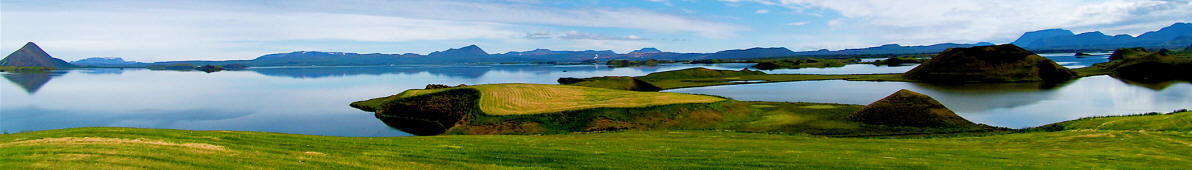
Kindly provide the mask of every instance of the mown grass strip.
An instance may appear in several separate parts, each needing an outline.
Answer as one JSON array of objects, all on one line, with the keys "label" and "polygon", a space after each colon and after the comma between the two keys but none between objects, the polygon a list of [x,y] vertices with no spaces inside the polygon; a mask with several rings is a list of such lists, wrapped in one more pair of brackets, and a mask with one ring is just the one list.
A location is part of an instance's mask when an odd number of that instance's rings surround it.
[{"label": "mown grass strip", "polygon": [[[1038,132],[972,137],[889,139],[849,138],[830,138],[814,136],[761,134],[717,131],[633,131],[534,136],[502,135],[352,138],[252,132],[200,131],[120,128],[76,128],[0,135],[0,169],[49,168],[149,168],[153,169],[306,168],[384,168],[388,169],[465,168],[487,169],[498,168],[807,168],[1054,168],[1103,168],[1122,169],[1145,168],[1183,168],[1192,163],[1192,148],[1186,145],[1192,138],[1192,133],[1171,131],[1074,130],[1054,132]],[[48,143],[10,145],[24,141],[65,137],[86,138],[135,139],[173,143],[200,143],[224,147],[228,151],[214,152],[197,152],[182,146],[150,146],[127,143],[116,144]]]}]

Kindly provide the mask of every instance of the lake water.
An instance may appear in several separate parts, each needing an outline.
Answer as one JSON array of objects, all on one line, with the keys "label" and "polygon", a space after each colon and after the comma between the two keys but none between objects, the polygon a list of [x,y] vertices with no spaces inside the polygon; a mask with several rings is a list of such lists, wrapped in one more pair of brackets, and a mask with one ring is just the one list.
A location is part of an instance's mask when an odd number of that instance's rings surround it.
[{"label": "lake water", "polygon": [[[257,131],[336,136],[406,136],[410,134],[388,127],[368,113],[347,106],[350,102],[395,94],[408,89],[421,88],[428,84],[449,84],[531,83],[554,84],[559,77],[638,76],[654,72],[700,67],[736,70],[746,68],[750,64],[718,64],[708,65],[671,64],[652,67],[613,68],[596,65],[534,65],[311,67],[255,68],[245,71],[226,71],[213,73],[166,71],[154,71],[142,69],[96,69],[62,70],[44,74],[24,74],[0,73],[7,81],[0,84],[0,131],[7,133],[80,127],[129,127],[210,130]],[[1170,111],[1176,105],[1187,107],[1192,91],[1187,83],[1141,86],[1129,85],[1108,77],[1089,77],[1053,89],[989,87],[941,87],[911,83],[881,82],[822,81],[724,86],[673,90],[680,92],[718,94],[743,100],[798,101],[863,104],[874,101],[900,88],[906,88],[927,93],[964,116],[977,122],[1014,127],[1018,125],[1047,123],[1093,114],[1131,113],[1157,111]],[[772,73],[837,74],[870,73],[898,73],[911,69],[914,65],[894,67],[866,65],[851,65],[843,67],[816,69],[785,69],[766,71]],[[753,88],[764,91],[783,90],[746,96],[723,95]]]},{"label": "lake water", "polygon": [[614,68],[597,65],[498,65],[476,66],[412,66],[255,68],[245,71],[201,72],[155,71],[143,69],[94,69],[60,70],[45,74],[28,74],[0,73],[8,81],[0,82],[0,132],[6,133],[79,127],[134,127],[202,130],[224,130],[257,131],[337,136],[403,136],[407,134],[384,125],[371,114],[347,106],[350,102],[395,94],[407,89],[422,88],[427,84],[450,84],[533,83],[554,84],[559,77],[638,76],[654,72],[698,67],[739,70],[750,64],[731,63],[706,65],[674,64],[651,67]]}]

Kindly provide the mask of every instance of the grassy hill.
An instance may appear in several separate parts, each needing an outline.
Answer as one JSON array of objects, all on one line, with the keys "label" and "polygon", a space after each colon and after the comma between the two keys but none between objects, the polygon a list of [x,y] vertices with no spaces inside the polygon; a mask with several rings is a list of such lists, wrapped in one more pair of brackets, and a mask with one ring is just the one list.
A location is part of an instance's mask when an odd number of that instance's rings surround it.
[{"label": "grassy hill", "polygon": [[942,52],[931,59],[910,70],[903,74],[904,78],[918,81],[952,83],[979,82],[1008,82],[1031,81],[1060,82],[1076,78],[1077,74],[1051,60],[1011,44],[991,46],[977,46],[969,48],[951,48]]},{"label": "grassy hill", "polygon": [[623,168],[630,169],[767,168],[791,169],[802,168],[867,168],[1028,169],[1051,168],[1102,169],[1133,169],[1140,168],[1181,169],[1192,163],[1191,133],[1170,131],[1076,130],[1025,133],[972,137],[884,139],[870,138],[831,138],[815,136],[730,132],[724,131],[634,131],[549,135],[491,135],[392,137],[337,137],[251,132],[118,128],[76,128],[0,135],[0,169],[30,169],[37,168],[70,169],[142,168],[155,169],[306,169],[322,168],[419,169]]},{"label": "grassy hill", "polygon": [[479,107],[484,113],[494,115],[521,115],[546,113],[597,108],[628,108],[675,104],[698,103],[709,103],[727,100],[717,97],[676,93],[646,92],[638,92],[600,88],[568,86],[537,84],[488,84],[455,88],[433,89],[428,90],[420,89],[409,90],[393,96],[357,102],[360,107],[379,108],[382,103],[398,99],[413,97],[462,88],[475,89],[480,92]]}]

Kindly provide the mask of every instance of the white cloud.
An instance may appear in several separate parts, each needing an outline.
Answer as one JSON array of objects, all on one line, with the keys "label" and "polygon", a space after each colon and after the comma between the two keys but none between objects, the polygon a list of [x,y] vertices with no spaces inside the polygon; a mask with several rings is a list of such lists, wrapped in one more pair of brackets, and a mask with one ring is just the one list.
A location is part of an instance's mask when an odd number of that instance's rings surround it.
[{"label": "white cloud", "polygon": [[769,11],[764,9],[760,9],[762,10],[757,10],[753,13],[758,14],[764,14],[769,13]]},{"label": "white cloud", "polygon": [[525,38],[530,39],[564,39],[577,40],[581,39],[592,40],[646,40],[639,36],[633,35],[619,37],[609,36],[585,32],[575,31],[567,31],[563,32],[540,32],[526,33]]},{"label": "white cloud", "polygon": [[803,21],[799,22],[792,22],[785,25],[792,26],[802,26],[807,24],[807,22]]},{"label": "white cloud", "polygon": [[[872,44],[894,43],[913,44],[928,44],[946,42],[961,42],[996,41],[1004,43],[1011,41],[1024,32],[1052,28],[1064,28],[1079,32],[1101,30],[1109,34],[1118,34],[1123,33],[1136,35],[1178,22],[1187,22],[1192,20],[1192,1],[1134,0],[1106,0],[1102,1],[1056,0],[1041,1],[1033,0],[963,1],[945,0],[912,0],[896,1],[874,0],[780,0],[764,2],[760,4],[780,4],[796,11],[805,11],[814,15],[821,10],[840,16],[827,24],[836,31],[851,32],[868,36]],[[837,41],[849,41],[844,38],[829,36],[820,40]]]}]

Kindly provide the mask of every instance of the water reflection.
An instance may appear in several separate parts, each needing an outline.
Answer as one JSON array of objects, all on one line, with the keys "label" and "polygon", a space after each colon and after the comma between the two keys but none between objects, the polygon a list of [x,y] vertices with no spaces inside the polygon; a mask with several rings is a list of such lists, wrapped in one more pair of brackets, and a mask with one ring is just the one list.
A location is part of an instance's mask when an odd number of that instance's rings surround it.
[{"label": "water reflection", "polygon": [[1031,127],[1061,121],[1091,116],[1153,112],[1163,112],[1192,107],[1192,84],[1186,83],[1165,84],[1165,88],[1157,89],[1125,83],[1109,76],[1094,76],[1082,78],[1065,84],[1050,85],[1034,83],[1003,83],[981,84],[946,85],[900,82],[872,82],[833,80],[756,84],[691,88],[667,90],[673,92],[718,95],[746,101],[773,101],[814,102],[856,104],[869,104],[900,89],[908,89],[929,95],[965,118],[980,123],[1015,128]]},{"label": "water reflection", "polygon": [[22,88],[26,93],[31,94],[36,93],[41,87],[47,83],[54,77],[60,76],[67,73],[64,71],[53,71],[46,73],[2,73],[4,78]]},{"label": "water reflection", "polygon": [[1044,54],[1039,54],[1039,55],[1055,61],[1062,66],[1069,68],[1080,68],[1090,66],[1094,64],[1108,62],[1108,58],[1111,53],[1093,53],[1089,56],[1075,56],[1075,53],[1048,53]]}]

